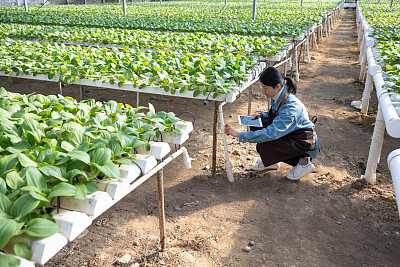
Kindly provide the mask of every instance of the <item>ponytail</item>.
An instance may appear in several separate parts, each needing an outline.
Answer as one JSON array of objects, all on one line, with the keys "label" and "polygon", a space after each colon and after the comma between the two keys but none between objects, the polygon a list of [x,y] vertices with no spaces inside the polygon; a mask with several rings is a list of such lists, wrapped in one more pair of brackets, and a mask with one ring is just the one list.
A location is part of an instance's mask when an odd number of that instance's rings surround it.
[{"label": "ponytail", "polygon": [[284,77],[285,83],[286,81],[286,86],[289,92],[293,94],[294,96],[297,92],[297,84],[293,78],[288,77]]}]

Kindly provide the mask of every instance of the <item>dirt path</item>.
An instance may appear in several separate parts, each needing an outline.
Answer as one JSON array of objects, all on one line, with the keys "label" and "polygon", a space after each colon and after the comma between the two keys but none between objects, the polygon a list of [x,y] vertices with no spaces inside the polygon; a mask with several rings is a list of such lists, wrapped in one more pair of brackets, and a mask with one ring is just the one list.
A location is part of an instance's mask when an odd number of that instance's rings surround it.
[{"label": "dirt path", "polygon": [[[312,64],[301,66],[301,79],[298,96],[305,104],[311,116],[318,116],[317,130],[321,143],[321,153],[315,161],[316,171],[298,182],[291,182],[283,177],[290,168],[284,165],[280,170],[259,174],[249,171],[250,166],[257,160],[254,144],[239,144],[229,137],[229,148],[237,182],[229,184],[224,174],[224,157],[220,139],[218,155],[218,177],[212,178],[207,167],[211,162],[212,105],[205,106],[199,101],[184,100],[170,97],[170,101],[155,100],[145,95],[141,98],[142,104],[152,102],[158,110],[170,110],[178,113],[187,109],[196,115],[195,131],[187,145],[190,155],[196,159],[190,171],[185,170],[180,160],[172,163],[165,171],[165,184],[168,248],[164,253],[157,253],[158,237],[157,200],[156,179],[149,180],[97,219],[81,236],[56,255],[46,266],[147,266],[344,266],[373,265],[396,266],[400,263],[400,223],[390,176],[387,169],[386,158],[391,151],[400,147],[400,142],[386,135],[381,162],[378,166],[378,184],[372,186],[359,179],[364,170],[373,129],[375,101],[372,105],[371,116],[362,117],[350,107],[350,102],[361,98],[363,86],[354,82],[359,72],[354,9],[345,12],[332,35],[324,40],[319,50],[312,50]],[[85,96],[103,101],[112,98],[120,102],[136,104],[135,94],[121,92],[88,89]],[[1,78],[0,85],[9,90],[47,92],[57,87],[51,83],[29,83],[16,79],[13,85]],[[246,93],[238,101],[225,107],[226,120],[236,126],[236,114],[247,114],[247,98]],[[265,109],[265,100],[255,85],[255,99],[253,103],[253,111]],[[69,94],[78,98],[77,87],[70,86],[64,89]],[[249,253],[242,250],[251,241],[255,243]],[[130,257],[125,259],[128,264],[117,261],[127,253]]]}]

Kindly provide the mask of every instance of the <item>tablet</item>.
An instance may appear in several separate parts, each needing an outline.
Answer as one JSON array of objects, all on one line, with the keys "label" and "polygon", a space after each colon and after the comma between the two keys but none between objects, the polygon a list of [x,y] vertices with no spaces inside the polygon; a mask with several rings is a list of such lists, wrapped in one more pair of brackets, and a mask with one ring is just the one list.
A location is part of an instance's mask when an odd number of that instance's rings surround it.
[{"label": "tablet", "polygon": [[250,126],[258,127],[262,127],[262,122],[260,117],[258,117],[253,120],[252,117],[253,116],[248,116],[238,115],[239,124],[241,125]]}]

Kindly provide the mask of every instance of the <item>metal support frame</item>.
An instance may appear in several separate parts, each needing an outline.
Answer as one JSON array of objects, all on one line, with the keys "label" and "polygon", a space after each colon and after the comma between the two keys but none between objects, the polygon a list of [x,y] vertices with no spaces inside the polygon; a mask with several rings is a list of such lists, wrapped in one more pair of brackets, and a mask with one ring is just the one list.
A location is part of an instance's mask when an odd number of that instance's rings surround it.
[{"label": "metal support frame", "polygon": [[84,99],[84,92],[83,87],[84,86],[80,85],[80,101],[83,101]]},{"label": "metal support frame", "polygon": [[123,0],[123,15],[126,16],[127,15],[126,4],[126,0]]},{"label": "metal support frame", "polygon": [[253,8],[252,19],[255,20],[256,18],[256,0],[253,0]]},{"label": "metal support frame", "polygon": [[59,82],[59,87],[60,95],[62,96],[63,95],[62,84],[63,83]]}]

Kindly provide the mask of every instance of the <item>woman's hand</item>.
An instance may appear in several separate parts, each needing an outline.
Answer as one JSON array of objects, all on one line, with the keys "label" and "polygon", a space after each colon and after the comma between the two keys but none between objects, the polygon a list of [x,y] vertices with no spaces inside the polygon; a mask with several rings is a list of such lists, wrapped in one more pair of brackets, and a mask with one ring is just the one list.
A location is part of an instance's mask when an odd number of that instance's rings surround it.
[{"label": "woman's hand", "polygon": [[263,118],[263,115],[260,113],[256,113],[252,115],[252,119],[254,119],[259,118],[257,117]]},{"label": "woman's hand", "polygon": [[229,124],[225,124],[225,134],[230,135],[236,137],[240,136],[239,135],[239,132],[235,129]]}]

